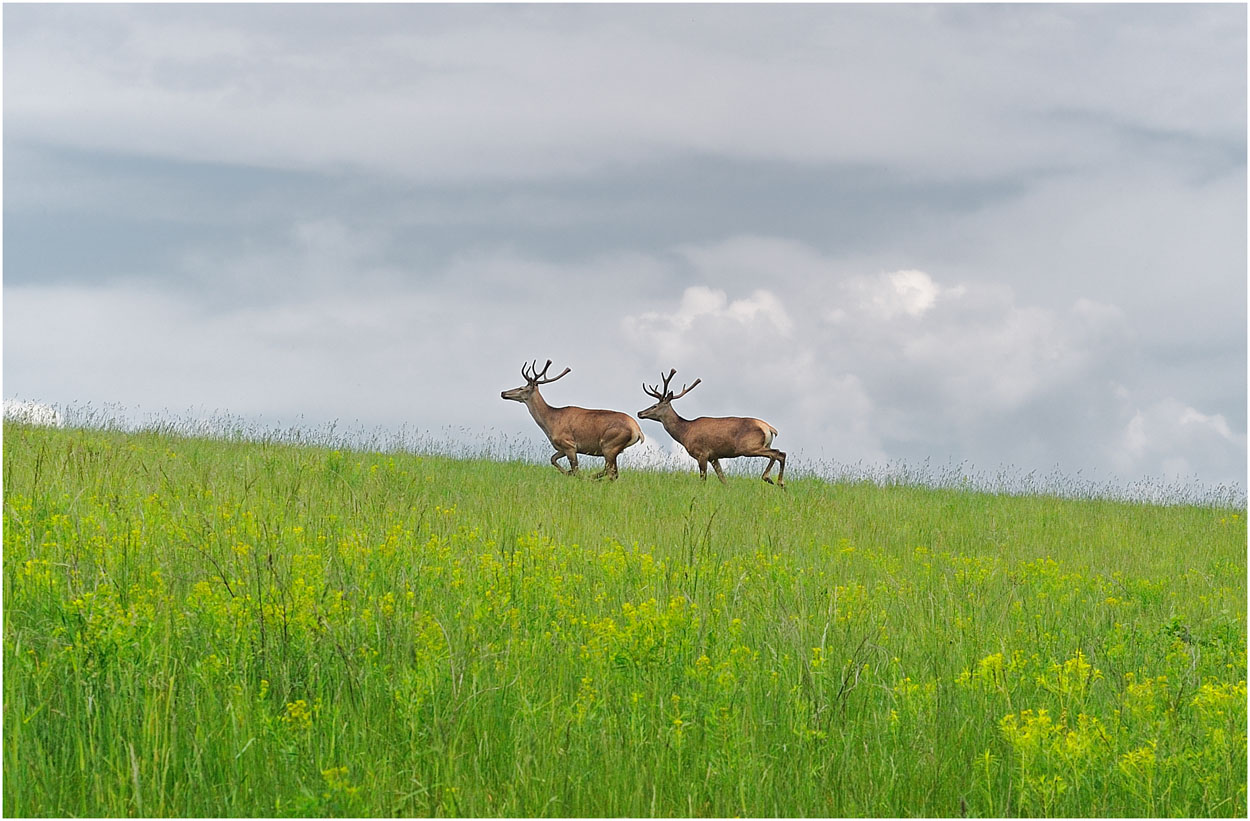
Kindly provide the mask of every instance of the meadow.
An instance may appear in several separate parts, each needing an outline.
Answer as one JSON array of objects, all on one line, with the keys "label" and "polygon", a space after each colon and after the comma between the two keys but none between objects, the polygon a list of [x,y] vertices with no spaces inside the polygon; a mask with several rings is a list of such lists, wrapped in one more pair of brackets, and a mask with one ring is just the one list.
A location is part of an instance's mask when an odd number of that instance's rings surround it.
[{"label": "meadow", "polygon": [[12,816],[1246,816],[1246,511],[1244,505],[1152,504],[806,478],[796,472],[784,491],[744,476],[702,483],[695,473],[633,470],[626,453],[617,483],[562,476],[546,465],[147,432],[43,428],[5,422],[3,445],[3,813]]}]

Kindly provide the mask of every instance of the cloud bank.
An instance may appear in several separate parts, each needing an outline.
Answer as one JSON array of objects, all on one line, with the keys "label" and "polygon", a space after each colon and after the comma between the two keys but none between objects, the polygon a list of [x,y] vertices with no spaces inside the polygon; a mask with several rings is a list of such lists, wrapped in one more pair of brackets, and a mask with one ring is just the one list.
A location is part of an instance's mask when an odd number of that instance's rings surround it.
[{"label": "cloud bank", "polygon": [[[574,372],[552,388],[551,402],[635,410],[647,402],[638,384],[672,368],[702,386],[681,402],[686,415],[749,414],[768,418],[797,462],[969,461],[979,466],[1242,482],[1246,464],[1246,9],[1235,6],[17,6],[5,14],[4,395],[59,404],[96,401],[151,410],[217,409],[264,418],[493,431],[539,440],[527,416],[497,399],[525,360],[550,358]],[[656,455],[673,452],[663,431],[647,431]]]}]

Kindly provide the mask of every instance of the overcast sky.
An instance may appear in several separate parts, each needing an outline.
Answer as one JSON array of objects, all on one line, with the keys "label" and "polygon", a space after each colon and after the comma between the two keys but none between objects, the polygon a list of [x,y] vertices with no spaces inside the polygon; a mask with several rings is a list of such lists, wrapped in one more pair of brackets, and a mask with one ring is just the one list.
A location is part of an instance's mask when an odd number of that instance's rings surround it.
[{"label": "overcast sky", "polygon": [[[792,462],[957,462],[1133,481],[1147,476],[1245,483],[1247,437],[1247,10],[1245,5],[366,6],[8,5],[4,7],[4,397],[186,414],[216,409],[277,425],[303,421],[500,433],[542,442],[524,407],[499,399],[529,358],[573,373],[543,391],[551,403],[636,411],[651,403],[639,386],[670,367],[700,387],[676,404],[683,416],[753,414],[771,422]],[[672,447],[658,423],[642,422],[649,448]]]}]

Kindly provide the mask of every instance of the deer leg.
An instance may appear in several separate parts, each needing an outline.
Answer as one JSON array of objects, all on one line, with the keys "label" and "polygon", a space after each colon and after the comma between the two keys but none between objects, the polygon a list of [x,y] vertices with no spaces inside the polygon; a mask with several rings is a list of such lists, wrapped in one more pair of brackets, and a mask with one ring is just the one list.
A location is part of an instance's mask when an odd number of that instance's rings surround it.
[{"label": "deer leg", "polygon": [[602,438],[600,444],[600,449],[605,461],[603,470],[596,474],[592,477],[597,480],[602,478],[606,475],[610,475],[611,479],[616,479],[615,460],[616,455],[620,452],[609,433]]},{"label": "deer leg", "polygon": [[551,458],[551,463],[563,474],[567,474],[570,472],[560,465],[558,461],[561,457],[565,455],[563,451],[557,451]]},{"label": "deer leg", "polygon": [[775,460],[779,465],[778,475],[776,483],[778,487],[786,487],[783,479],[785,466],[786,454],[773,448],[768,454],[770,460],[762,478],[767,482],[772,483],[769,473]]},{"label": "deer leg", "polygon": [[711,463],[718,477],[723,484],[728,484],[720,464],[719,459],[712,459]]},{"label": "deer leg", "polygon": [[776,484],[780,487],[784,487],[784,482],[783,477],[786,454],[776,449],[765,448],[749,455],[767,457],[769,461],[761,477],[767,483],[774,484],[770,474],[774,463],[779,463],[780,466]]},{"label": "deer leg", "polygon": [[627,445],[622,444],[619,447],[615,445],[604,449],[605,466],[604,471],[600,476],[607,474],[611,480],[615,481],[618,477],[618,471],[617,460],[620,454]]},{"label": "deer leg", "polygon": [[551,459],[553,465],[560,468],[556,461],[562,456],[566,458],[570,466],[568,470],[561,469],[562,473],[576,475],[578,471],[577,446],[575,442],[566,439],[562,440],[551,439],[551,443],[557,449],[557,453]]},{"label": "deer leg", "polygon": [[703,480],[707,480],[707,468],[708,460],[705,458],[698,458],[698,464],[699,468],[701,477]]},{"label": "deer leg", "polygon": [[604,456],[605,460],[605,466],[603,470],[597,474],[594,478],[599,479],[606,475],[612,480],[616,480],[618,476],[616,461],[617,452],[605,450]]},{"label": "deer leg", "polygon": [[595,478],[599,478],[606,474],[613,480],[618,479],[618,472],[617,459],[623,451],[635,442],[633,431],[627,428],[618,428],[610,432],[605,438],[602,449],[605,460],[605,469]]},{"label": "deer leg", "polygon": [[604,453],[605,464],[603,469],[592,477],[597,480],[602,478],[606,475],[610,475],[612,480],[616,478],[615,467],[615,453],[605,448]]}]

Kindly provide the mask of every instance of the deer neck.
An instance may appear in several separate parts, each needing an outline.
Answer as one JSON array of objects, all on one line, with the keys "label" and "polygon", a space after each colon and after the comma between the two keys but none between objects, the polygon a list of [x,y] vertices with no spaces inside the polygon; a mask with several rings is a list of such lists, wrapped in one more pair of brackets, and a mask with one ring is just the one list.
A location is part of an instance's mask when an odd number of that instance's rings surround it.
[{"label": "deer neck", "polygon": [[687,431],[690,425],[690,421],[683,418],[670,406],[662,415],[660,421],[670,436],[679,442],[683,442]]},{"label": "deer neck", "polygon": [[533,418],[550,439],[551,433],[551,427],[554,420],[554,411],[545,401],[536,388],[525,403]]}]

